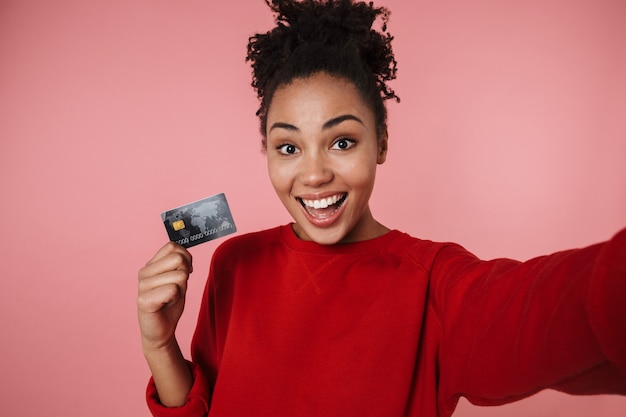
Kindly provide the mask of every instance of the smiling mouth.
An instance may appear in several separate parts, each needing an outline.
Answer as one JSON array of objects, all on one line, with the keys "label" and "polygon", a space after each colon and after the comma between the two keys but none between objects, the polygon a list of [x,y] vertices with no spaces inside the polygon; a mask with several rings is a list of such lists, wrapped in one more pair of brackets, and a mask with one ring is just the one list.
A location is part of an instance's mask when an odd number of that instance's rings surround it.
[{"label": "smiling mouth", "polygon": [[304,199],[297,197],[298,202],[299,202],[311,217],[318,219],[325,219],[330,217],[337,212],[346,199],[347,197],[347,193],[341,193],[323,199],[313,200]]}]

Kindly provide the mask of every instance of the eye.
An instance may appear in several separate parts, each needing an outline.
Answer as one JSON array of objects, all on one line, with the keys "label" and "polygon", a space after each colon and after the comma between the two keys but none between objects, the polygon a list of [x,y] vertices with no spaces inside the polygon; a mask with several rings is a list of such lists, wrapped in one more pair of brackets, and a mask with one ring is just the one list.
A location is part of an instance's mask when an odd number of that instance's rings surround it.
[{"label": "eye", "polygon": [[292,155],[296,153],[298,149],[297,149],[295,145],[291,144],[282,144],[277,147],[277,149],[281,154],[286,155]]},{"label": "eye", "polygon": [[352,147],[356,144],[356,141],[352,139],[348,138],[340,138],[334,142],[331,149],[340,150],[346,150]]}]

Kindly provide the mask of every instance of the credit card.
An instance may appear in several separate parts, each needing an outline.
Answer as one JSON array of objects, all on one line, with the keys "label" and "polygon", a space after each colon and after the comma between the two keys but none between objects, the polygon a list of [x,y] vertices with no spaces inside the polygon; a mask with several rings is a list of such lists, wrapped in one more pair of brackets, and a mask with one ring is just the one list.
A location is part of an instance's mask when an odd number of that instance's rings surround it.
[{"label": "credit card", "polygon": [[220,193],[161,213],[162,219],[170,240],[175,242],[186,248],[190,248],[199,244],[225,236],[236,232],[236,227],[224,193]]}]

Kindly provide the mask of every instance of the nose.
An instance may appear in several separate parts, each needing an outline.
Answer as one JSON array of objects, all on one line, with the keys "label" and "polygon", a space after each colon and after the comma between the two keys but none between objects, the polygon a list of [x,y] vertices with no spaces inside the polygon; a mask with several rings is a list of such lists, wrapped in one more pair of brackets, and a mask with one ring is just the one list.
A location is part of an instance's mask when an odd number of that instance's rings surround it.
[{"label": "nose", "polygon": [[334,176],[332,168],[327,156],[322,152],[309,152],[308,154],[304,154],[301,160],[301,166],[299,178],[302,184],[311,187],[319,187],[331,182]]}]

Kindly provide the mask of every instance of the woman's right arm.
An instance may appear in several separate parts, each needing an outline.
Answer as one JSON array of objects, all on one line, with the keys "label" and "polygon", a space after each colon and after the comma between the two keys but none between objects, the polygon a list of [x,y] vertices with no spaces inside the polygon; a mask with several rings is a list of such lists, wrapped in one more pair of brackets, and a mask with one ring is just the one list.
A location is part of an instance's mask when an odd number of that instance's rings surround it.
[{"label": "woman's right arm", "polygon": [[192,270],[192,256],[186,249],[172,242],[167,242],[139,272],[138,296],[137,303],[143,353],[151,371],[161,404],[167,407],[183,406],[193,383],[191,371],[181,352],[175,337],[175,330],[184,308],[188,277]]}]

